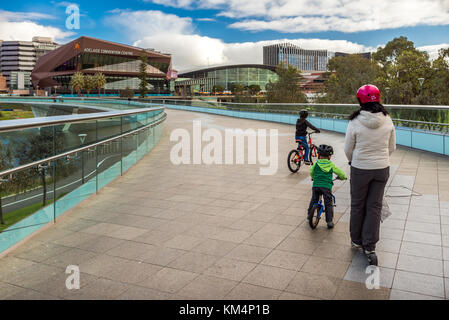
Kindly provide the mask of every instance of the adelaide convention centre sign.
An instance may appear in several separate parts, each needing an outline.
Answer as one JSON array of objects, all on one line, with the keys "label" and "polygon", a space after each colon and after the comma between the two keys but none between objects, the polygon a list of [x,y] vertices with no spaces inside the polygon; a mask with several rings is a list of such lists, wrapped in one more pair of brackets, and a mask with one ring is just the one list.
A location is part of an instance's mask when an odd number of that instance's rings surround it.
[{"label": "adelaide convention centre sign", "polygon": [[86,48],[85,47],[84,52],[91,53],[107,54],[116,55],[120,55],[133,56],[133,52],[127,51],[112,50],[95,48]]}]

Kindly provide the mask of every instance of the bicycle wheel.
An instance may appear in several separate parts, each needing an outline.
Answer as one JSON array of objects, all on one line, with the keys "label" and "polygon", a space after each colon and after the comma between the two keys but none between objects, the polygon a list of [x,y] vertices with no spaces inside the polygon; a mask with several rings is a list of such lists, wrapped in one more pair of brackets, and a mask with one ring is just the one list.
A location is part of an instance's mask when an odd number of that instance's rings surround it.
[{"label": "bicycle wheel", "polygon": [[291,150],[288,156],[288,167],[291,172],[294,173],[298,172],[300,168],[301,164],[301,159],[300,154],[298,150],[294,149],[295,150]]},{"label": "bicycle wheel", "polygon": [[313,216],[310,220],[309,218],[309,225],[312,229],[316,229],[316,228],[318,224],[320,219],[321,207],[319,204],[315,204],[313,208]]},{"label": "bicycle wheel", "polygon": [[315,162],[318,156],[317,149],[317,147],[315,145],[311,145],[310,148],[310,159],[309,159],[313,164],[314,162],[314,160]]}]

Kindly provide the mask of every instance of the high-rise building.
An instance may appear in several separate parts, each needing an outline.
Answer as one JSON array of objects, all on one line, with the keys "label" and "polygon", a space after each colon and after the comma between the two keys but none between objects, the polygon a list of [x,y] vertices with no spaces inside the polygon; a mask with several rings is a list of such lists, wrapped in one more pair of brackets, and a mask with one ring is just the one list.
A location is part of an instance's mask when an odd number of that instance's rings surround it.
[{"label": "high-rise building", "polygon": [[59,45],[53,42],[52,38],[42,37],[35,37],[30,41],[6,41],[0,42],[0,72],[6,77],[7,85],[13,90],[25,90],[31,88],[31,78],[30,80],[31,71],[33,70],[37,60],[44,55],[59,47]]},{"label": "high-rise building", "polygon": [[327,66],[328,60],[331,55],[327,50],[309,50],[303,49],[295,45],[288,43],[280,43],[263,47],[263,64],[276,67],[281,62],[288,65],[292,65],[302,71],[304,70],[325,71],[327,70]]}]

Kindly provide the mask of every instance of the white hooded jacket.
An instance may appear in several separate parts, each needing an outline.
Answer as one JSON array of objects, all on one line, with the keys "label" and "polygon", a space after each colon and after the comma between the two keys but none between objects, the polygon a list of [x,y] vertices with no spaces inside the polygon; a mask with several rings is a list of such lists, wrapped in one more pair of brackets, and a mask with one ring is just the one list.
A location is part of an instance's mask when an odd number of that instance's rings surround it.
[{"label": "white hooded jacket", "polygon": [[385,116],[382,112],[374,113],[362,110],[359,116],[350,121],[347,129],[344,148],[347,158],[351,162],[353,167],[366,170],[383,169],[390,166],[390,155],[396,150],[396,138],[395,127],[389,115]]}]

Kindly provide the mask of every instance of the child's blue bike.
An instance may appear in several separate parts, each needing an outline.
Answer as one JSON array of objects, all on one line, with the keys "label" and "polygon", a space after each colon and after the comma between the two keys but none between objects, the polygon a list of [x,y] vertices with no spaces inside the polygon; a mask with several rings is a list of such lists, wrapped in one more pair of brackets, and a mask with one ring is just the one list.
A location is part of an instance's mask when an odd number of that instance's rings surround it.
[{"label": "child's blue bike", "polygon": [[[309,219],[309,224],[312,229],[316,229],[318,225],[322,215],[325,210],[324,202],[322,198],[324,197],[320,194],[319,201],[313,205],[313,215],[311,219]],[[333,205],[335,208],[336,204],[336,199],[334,195],[332,195],[333,201]],[[339,180],[339,178],[338,178],[337,178],[332,181]]]}]

